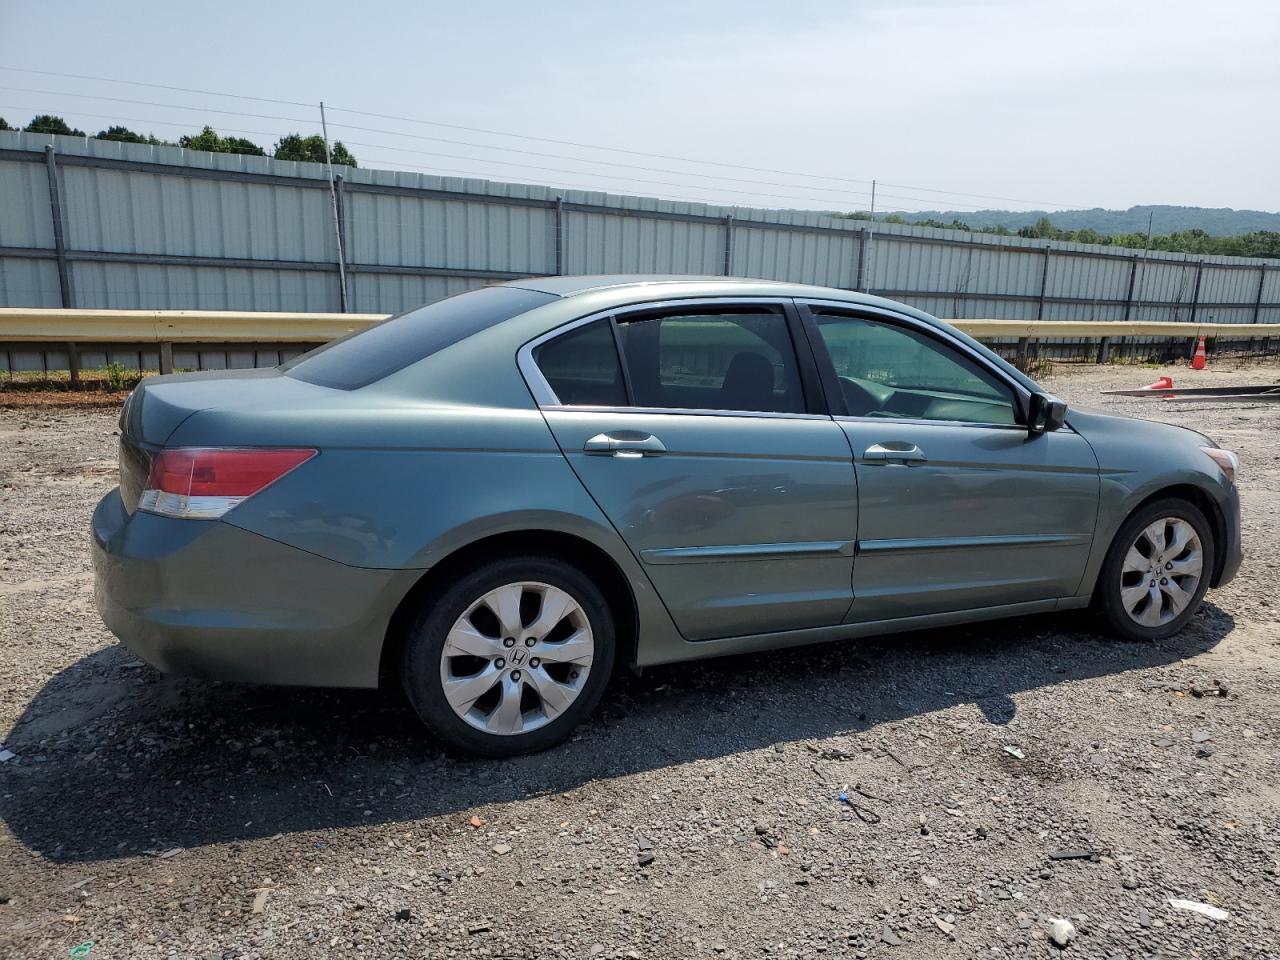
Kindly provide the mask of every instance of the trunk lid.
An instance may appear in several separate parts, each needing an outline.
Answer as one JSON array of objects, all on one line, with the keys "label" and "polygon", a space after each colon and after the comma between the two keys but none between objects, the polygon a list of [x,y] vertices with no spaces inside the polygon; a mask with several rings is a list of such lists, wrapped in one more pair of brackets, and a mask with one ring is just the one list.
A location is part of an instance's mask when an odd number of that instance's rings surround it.
[{"label": "trunk lid", "polygon": [[[282,375],[275,368],[213,371],[146,378],[136,387],[126,401],[120,417],[119,486],[125,508],[132,515],[149,476],[152,455],[164,446],[184,422],[201,411],[261,411],[297,404],[299,393],[313,393],[321,389]],[[234,438],[220,437],[209,441],[210,446],[235,446]]]},{"label": "trunk lid", "polygon": [[212,371],[145,378],[133,391],[122,414],[122,433],[137,443],[157,447],[162,446],[182,422],[198,411],[218,407],[269,402],[279,394],[278,383],[283,378],[274,368],[226,371]]}]

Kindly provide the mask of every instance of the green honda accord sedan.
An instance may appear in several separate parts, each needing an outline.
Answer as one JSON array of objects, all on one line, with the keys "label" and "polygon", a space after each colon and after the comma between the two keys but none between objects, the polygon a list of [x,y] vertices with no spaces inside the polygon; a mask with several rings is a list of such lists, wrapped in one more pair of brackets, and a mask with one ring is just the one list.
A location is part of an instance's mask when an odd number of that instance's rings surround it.
[{"label": "green honda accord sedan", "polygon": [[402,314],[273,369],[149,377],[132,393],[121,416],[120,485],[99,503],[92,521],[97,606],[109,628],[133,651],[162,671],[227,681],[359,687],[397,680],[426,725],[455,750],[500,756],[545,748],[563,739],[595,706],[615,669],[1092,605],[1110,632],[1129,639],[1162,638],[1185,626],[1209,589],[1228,582],[1242,561],[1235,456],[1204,436],[1172,426],[1068,408],[983,346],[939,320],[896,302],[823,287],[740,279],[620,276],[532,279],[485,287]]}]

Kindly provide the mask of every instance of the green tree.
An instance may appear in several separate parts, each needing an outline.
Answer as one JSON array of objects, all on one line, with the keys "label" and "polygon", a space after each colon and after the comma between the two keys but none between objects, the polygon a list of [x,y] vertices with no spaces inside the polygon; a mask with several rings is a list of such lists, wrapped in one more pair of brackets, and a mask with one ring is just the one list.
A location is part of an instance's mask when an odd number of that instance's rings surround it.
[{"label": "green tree", "polygon": [[235,137],[221,137],[211,126],[205,126],[199,134],[180,136],[178,143],[180,147],[218,153],[224,153],[261,156],[266,156],[266,152],[259,146],[246,139]]},{"label": "green tree", "polygon": [[[1149,243],[1145,232],[1125,232],[1107,233],[1088,227],[1073,230],[1059,228],[1046,216],[1040,216],[1033,224],[1019,228],[1015,235],[1025,238],[1067,241],[1138,250],[1146,249],[1167,252],[1280,259],[1280,231],[1258,230],[1234,236],[1218,236],[1198,227],[1152,236]],[[876,219],[886,223],[907,224],[1007,236],[1014,235],[1005,226],[980,226],[976,230],[969,224],[955,217],[948,223],[932,216],[911,220],[899,213],[891,213]],[[850,218],[867,219],[868,213],[836,215]]]},{"label": "green tree", "polygon": [[0,117],[0,131],[6,130],[10,130],[14,129],[7,123],[3,117]]},{"label": "green tree", "polygon": [[1019,237],[1038,239],[1063,239],[1062,232],[1055,227],[1048,217],[1041,216],[1032,226],[1020,228],[1017,232]]},{"label": "green tree", "polygon": [[167,142],[149,134],[144,136],[123,126],[114,125],[96,134],[95,139],[110,141],[159,145],[169,145]]},{"label": "green tree", "polygon": [[62,117],[51,115],[36,115],[25,128],[26,132],[64,135],[86,137],[85,131],[70,127]]},{"label": "green tree", "polygon": [[[324,140],[320,135],[303,137],[295,132],[280,139],[277,143],[273,155],[276,159],[325,163]],[[341,141],[335,141],[330,148],[332,162],[336,164],[356,167],[358,162]]]},{"label": "green tree", "polygon": [[1242,249],[1242,256],[1261,257],[1280,258],[1280,231],[1255,231],[1241,235],[1239,239]]}]

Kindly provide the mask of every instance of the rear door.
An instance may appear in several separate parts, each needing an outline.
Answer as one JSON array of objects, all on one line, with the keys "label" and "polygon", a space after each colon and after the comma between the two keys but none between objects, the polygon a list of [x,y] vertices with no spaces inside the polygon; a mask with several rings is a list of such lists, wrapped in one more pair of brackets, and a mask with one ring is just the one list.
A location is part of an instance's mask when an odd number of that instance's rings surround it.
[{"label": "rear door", "polygon": [[583,320],[540,339],[522,350],[521,366],[549,424],[575,472],[640,561],[685,638],[698,640],[842,623],[851,602],[852,557],[857,525],[856,487],[849,447],[843,432],[825,411],[811,352],[797,353],[798,317],[792,304],[776,300],[714,300],[651,306]]},{"label": "rear door", "polygon": [[1089,555],[1096,519],[1099,483],[1097,461],[1087,442],[1068,427],[1031,438],[1023,424],[1018,387],[966,345],[928,324],[896,315],[811,303],[805,320],[820,363],[835,393],[831,406],[845,405],[836,417],[854,452],[860,507],[852,621],[867,621],[1054,599],[1075,594]]}]

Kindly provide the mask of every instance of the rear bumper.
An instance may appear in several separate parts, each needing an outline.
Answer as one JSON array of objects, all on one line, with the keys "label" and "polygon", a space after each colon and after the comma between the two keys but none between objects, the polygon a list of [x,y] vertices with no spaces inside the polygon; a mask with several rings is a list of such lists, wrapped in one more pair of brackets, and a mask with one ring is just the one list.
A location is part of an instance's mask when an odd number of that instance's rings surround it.
[{"label": "rear bumper", "polygon": [[98,504],[91,524],[96,606],[109,629],[133,652],[163,672],[210,679],[311,686],[376,687],[382,648],[390,616],[421,571],[373,570],[342,565],[219,521],[174,519],[143,512],[128,514],[116,489]]}]

